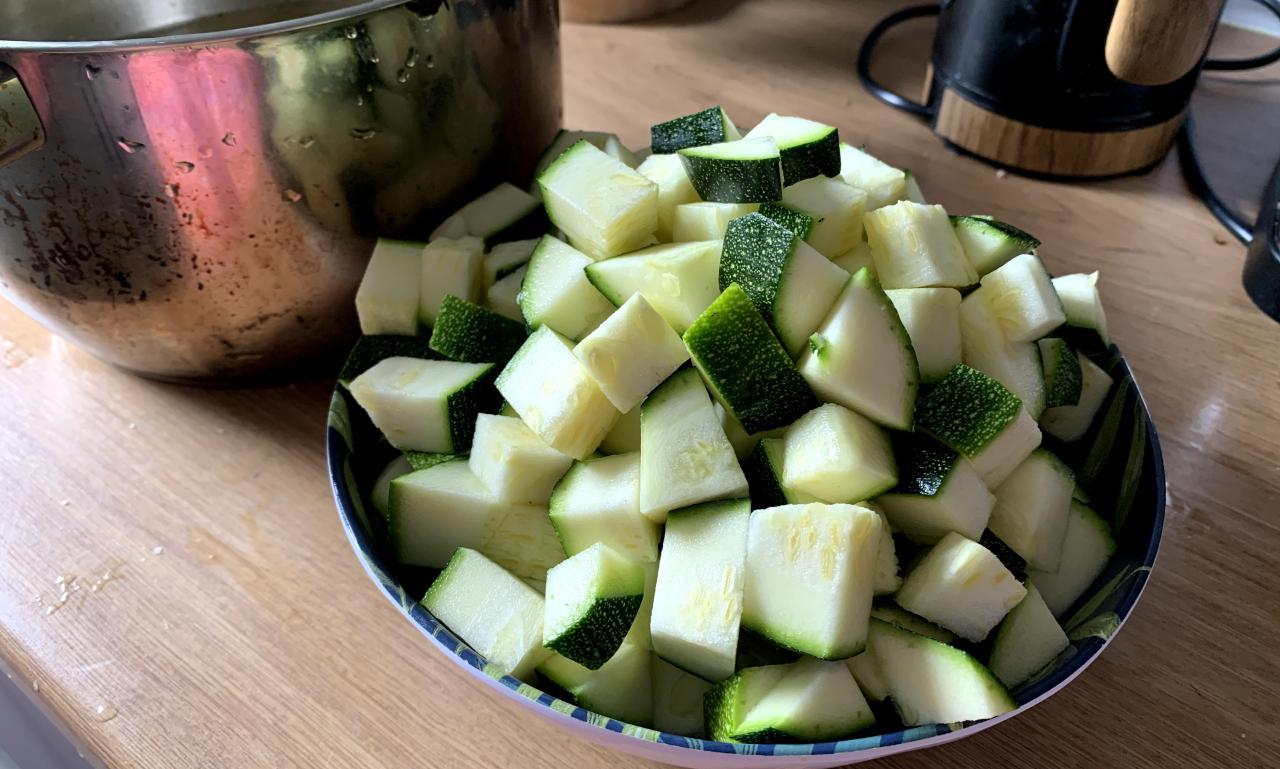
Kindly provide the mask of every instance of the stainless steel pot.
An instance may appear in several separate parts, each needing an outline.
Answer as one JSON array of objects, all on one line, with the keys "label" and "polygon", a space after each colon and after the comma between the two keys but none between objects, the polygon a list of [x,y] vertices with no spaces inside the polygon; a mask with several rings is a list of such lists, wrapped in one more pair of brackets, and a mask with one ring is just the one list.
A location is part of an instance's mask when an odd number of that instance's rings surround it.
[{"label": "stainless steel pot", "polygon": [[107,361],[148,376],[181,380],[207,380],[281,372],[341,351],[353,333],[352,298],[375,235],[421,236],[451,208],[503,178],[522,180],[559,126],[562,107],[556,0],[406,0],[271,2],[256,0],[10,0],[0,5],[0,37],[18,38],[0,42],[0,292],[44,324]]}]

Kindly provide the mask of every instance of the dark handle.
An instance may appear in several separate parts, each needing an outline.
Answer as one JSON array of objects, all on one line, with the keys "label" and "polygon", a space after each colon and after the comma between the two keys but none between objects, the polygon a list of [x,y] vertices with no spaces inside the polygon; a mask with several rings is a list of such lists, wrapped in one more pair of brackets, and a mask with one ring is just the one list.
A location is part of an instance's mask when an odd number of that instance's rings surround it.
[{"label": "dark handle", "polygon": [[910,99],[886,88],[872,77],[870,71],[871,60],[875,47],[883,36],[892,28],[908,20],[939,15],[940,7],[937,3],[910,7],[894,13],[882,20],[871,29],[860,48],[857,63],[857,73],[860,81],[866,90],[874,97],[890,106],[913,114],[928,120],[933,118],[934,110],[926,104]]}]

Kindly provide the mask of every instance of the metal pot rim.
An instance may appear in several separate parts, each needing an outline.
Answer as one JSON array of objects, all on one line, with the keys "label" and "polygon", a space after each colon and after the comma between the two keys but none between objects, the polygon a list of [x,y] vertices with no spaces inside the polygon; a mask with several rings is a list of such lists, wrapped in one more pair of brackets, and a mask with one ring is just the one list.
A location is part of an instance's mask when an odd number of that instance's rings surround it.
[{"label": "metal pot rim", "polygon": [[97,41],[33,41],[0,39],[0,53],[114,53],[153,49],[205,46],[235,42],[265,36],[282,34],[343,21],[407,3],[411,0],[364,0],[348,7],[302,17],[242,28],[210,32]]}]

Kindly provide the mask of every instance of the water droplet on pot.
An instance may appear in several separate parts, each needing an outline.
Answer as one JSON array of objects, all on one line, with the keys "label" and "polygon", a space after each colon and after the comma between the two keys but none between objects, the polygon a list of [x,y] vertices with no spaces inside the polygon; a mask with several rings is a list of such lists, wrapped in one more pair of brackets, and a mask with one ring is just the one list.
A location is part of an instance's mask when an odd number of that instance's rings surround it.
[{"label": "water droplet on pot", "polygon": [[356,100],[356,107],[360,107],[364,106],[365,101],[363,95],[357,95]]},{"label": "water droplet on pot", "polygon": [[409,74],[406,69],[402,69],[397,72],[396,79],[398,83],[403,84],[407,83],[409,78]]},{"label": "water droplet on pot", "polygon": [[415,68],[418,62],[419,55],[415,47],[410,47],[404,66],[410,69]]},{"label": "water droplet on pot", "polygon": [[375,54],[369,57],[368,61],[373,64],[378,64],[381,60],[379,56],[375,52]]},{"label": "water droplet on pot", "polygon": [[356,27],[352,26],[348,26],[344,28],[344,34],[347,39],[353,40],[359,38],[359,31]]},{"label": "water droplet on pot", "polygon": [[117,137],[117,144],[122,150],[128,154],[134,154],[141,150],[145,149],[146,145],[141,142],[127,139],[122,137]]},{"label": "water droplet on pot", "polygon": [[187,161],[179,161],[174,164],[176,169],[185,174],[193,172],[196,168],[195,164]]},{"label": "water droplet on pot", "polygon": [[299,144],[303,149],[308,149],[314,146],[316,140],[312,136],[307,136],[299,140]]},{"label": "water droplet on pot", "polygon": [[85,75],[88,80],[91,81],[95,80],[101,73],[101,68],[91,64],[87,64],[84,68]]},{"label": "water droplet on pot", "polygon": [[349,134],[354,138],[362,140],[369,140],[376,136],[378,132],[376,129],[368,128],[352,128]]},{"label": "water droplet on pot", "polygon": [[224,134],[221,140],[224,145],[234,147],[237,143],[236,135],[232,132],[228,132]]},{"label": "water droplet on pot", "polygon": [[303,195],[297,191],[292,189],[287,189],[284,193],[285,198],[292,203],[298,202],[303,199]]},{"label": "water droplet on pot", "polygon": [[173,183],[169,183],[164,186],[164,191],[166,196],[171,199],[177,198],[180,193],[180,185]]},{"label": "water droplet on pot", "polygon": [[429,53],[426,59],[426,64],[427,68],[434,68],[435,65],[434,60],[434,56]]}]

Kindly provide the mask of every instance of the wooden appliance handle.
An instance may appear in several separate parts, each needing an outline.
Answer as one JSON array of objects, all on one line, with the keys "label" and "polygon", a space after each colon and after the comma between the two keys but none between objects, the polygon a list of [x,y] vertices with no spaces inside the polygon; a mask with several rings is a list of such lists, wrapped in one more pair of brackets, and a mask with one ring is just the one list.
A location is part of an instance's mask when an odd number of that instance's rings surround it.
[{"label": "wooden appliance handle", "polygon": [[1109,69],[1117,78],[1133,84],[1152,86],[1167,84],[1179,79],[1192,70],[1200,60],[1209,43],[1225,0],[1180,0],[1173,4],[1166,0],[1119,0],[1112,21],[1106,41],[1105,56]]}]

